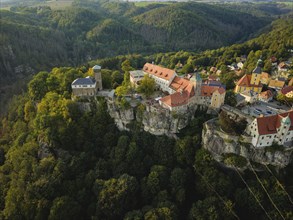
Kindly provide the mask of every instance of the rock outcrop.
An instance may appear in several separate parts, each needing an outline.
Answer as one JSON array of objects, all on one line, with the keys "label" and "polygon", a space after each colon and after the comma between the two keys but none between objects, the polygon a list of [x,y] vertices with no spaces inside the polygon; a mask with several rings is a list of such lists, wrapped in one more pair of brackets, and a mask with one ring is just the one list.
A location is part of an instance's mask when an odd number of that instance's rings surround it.
[{"label": "rock outcrop", "polygon": [[174,134],[179,133],[180,130],[186,127],[191,119],[193,119],[195,113],[198,108],[203,109],[205,107],[194,106],[187,111],[187,112],[183,114],[172,112],[168,110],[163,108],[157,103],[147,104],[145,102],[143,111],[136,106],[134,107],[130,107],[125,109],[118,106],[112,101],[108,101],[107,103],[108,107],[108,111],[111,117],[114,119],[117,126],[120,130],[129,130],[129,125],[133,122],[137,122],[141,124],[141,128],[147,132],[151,133],[155,135],[167,135],[171,136]]},{"label": "rock outcrop", "polygon": [[217,119],[213,119],[204,123],[202,135],[202,146],[209,151],[218,162],[223,162],[225,158],[225,155],[232,154],[238,155],[246,158],[249,162],[253,162],[265,165],[272,165],[277,167],[282,168],[286,166],[290,163],[293,147],[289,148],[285,147],[282,149],[275,149],[272,147],[259,148],[255,148],[251,143],[251,138],[247,136],[237,136],[229,135],[222,131],[217,124]]}]

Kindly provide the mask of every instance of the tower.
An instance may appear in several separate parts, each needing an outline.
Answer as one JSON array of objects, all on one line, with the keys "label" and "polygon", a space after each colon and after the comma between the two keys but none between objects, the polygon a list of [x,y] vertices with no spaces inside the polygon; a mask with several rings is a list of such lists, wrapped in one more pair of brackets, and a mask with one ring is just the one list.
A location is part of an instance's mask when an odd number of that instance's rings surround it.
[{"label": "tower", "polygon": [[102,81],[101,70],[101,66],[97,65],[96,65],[91,69],[93,69],[94,77],[96,81],[97,85],[97,90],[99,91],[103,89],[102,86]]},{"label": "tower", "polygon": [[258,85],[260,84],[261,74],[262,73],[261,66],[263,62],[260,58],[257,62],[256,68],[252,71],[252,74],[250,84],[253,85]]},{"label": "tower", "polygon": [[201,78],[199,74],[200,73],[195,73],[190,79],[190,81],[193,85],[195,90],[195,94],[196,96],[200,96],[201,92],[202,79]]}]

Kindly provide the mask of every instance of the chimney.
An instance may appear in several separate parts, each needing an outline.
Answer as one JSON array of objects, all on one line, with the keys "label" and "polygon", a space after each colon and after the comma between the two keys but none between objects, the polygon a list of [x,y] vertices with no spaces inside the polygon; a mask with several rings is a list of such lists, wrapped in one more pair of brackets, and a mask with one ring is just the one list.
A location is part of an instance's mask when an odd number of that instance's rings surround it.
[{"label": "chimney", "polygon": [[153,66],[154,65],[154,61],[152,61]]},{"label": "chimney", "polygon": [[182,97],[183,91],[183,89],[180,89],[180,93]]}]

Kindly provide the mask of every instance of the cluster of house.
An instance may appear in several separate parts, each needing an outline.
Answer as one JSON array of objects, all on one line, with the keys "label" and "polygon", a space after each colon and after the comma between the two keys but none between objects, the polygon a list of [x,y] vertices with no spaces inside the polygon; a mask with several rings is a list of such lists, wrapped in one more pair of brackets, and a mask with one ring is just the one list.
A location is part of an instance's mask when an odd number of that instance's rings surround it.
[{"label": "cluster of house", "polygon": [[158,99],[159,103],[162,107],[170,110],[171,111],[186,112],[188,108],[194,105],[203,105],[214,109],[218,109],[224,104],[225,94],[226,93],[225,86],[220,83],[220,81],[214,79],[210,79],[203,83],[199,74],[197,73],[185,77],[181,77],[173,70],[149,63],[146,63],[142,70],[130,71],[130,81],[133,86],[137,86],[146,74],[153,78],[155,82],[157,87],[162,91],[168,94],[168,95]]},{"label": "cluster of house", "polygon": [[[243,102],[252,103],[259,100],[264,102],[268,102],[272,100],[274,96],[278,93],[280,93],[287,97],[292,97],[293,93],[293,80],[292,78],[288,85],[285,86],[286,78],[278,78],[272,79],[268,73],[262,71],[261,67],[258,65],[252,72],[252,74],[245,74],[236,84],[234,92],[238,94],[237,96],[238,104],[242,104]],[[262,92],[263,87],[265,84],[268,88],[268,90]]]},{"label": "cluster of house", "polygon": [[[265,117],[263,116],[254,119],[251,124],[248,125],[246,129],[246,133],[252,137],[252,144],[256,147],[261,147],[270,146],[274,143],[281,145],[293,146],[293,110],[280,114]],[[234,92],[243,97],[246,102],[252,103],[258,100],[265,102],[268,102],[272,100],[275,92],[280,93],[288,97],[292,97],[293,93],[293,79],[291,79],[288,86],[285,86],[285,79],[271,79],[269,74],[262,71],[259,65],[252,71],[252,74],[245,74],[236,84]],[[267,84],[268,90],[262,92],[263,86]]]}]

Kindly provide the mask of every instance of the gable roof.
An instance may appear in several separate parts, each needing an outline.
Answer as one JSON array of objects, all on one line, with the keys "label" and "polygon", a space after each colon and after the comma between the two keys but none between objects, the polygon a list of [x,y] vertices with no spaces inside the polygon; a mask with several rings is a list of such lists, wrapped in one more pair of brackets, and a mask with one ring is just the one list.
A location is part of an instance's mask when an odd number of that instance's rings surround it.
[{"label": "gable roof", "polygon": [[264,135],[277,133],[277,128],[279,128],[281,124],[282,119],[288,116],[289,116],[291,123],[289,130],[293,130],[293,110],[277,115],[262,117],[256,118],[258,128],[258,132],[260,135]]},{"label": "gable roof", "polygon": [[143,68],[143,71],[147,73],[158,77],[168,81],[174,77],[175,74],[176,76],[176,72],[173,70],[156,65],[148,63],[146,63]]},{"label": "gable roof", "polygon": [[293,86],[287,86],[283,88],[282,88],[280,92],[284,95],[285,95],[290,92],[293,91]]},{"label": "gable roof", "polygon": [[238,81],[236,84],[236,85],[241,86],[250,86],[251,76],[252,75],[248,75],[246,74],[239,80]]},{"label": "gable roof", "polygon": [[190,84],[190,81],[186,79],[176,76],[175,76],[173,80],[170,85],[170,86],[173,90],[178,91],[181,89],[185,90],[184,89]]},{"label": "gable roof", "polygon": [[78,78],[72,82],[72,85],[93,85],[97,82],[94,81],[96,80],[90,77],[85,77],[87,78]]},{"label": "gable roof", "polygon": [[285,84],[285,81],[277,80],[271,80],[268,86],[270,87],[277,88],[283,88]]},{"label": "gable roof", "polygon": [[164,97],[160,99],[160,101],[167,105],[171,107],[175,107],[187,104],[189,99],[193,96],[194,96],[194,89],[193,85],[188,85],[186,89],[187,90],[182,90],[174,93],[170,95]]},{"label": "gable roof", "polygon": [[213,86],[206,85],[202,85],[201,90],[201,96],[206,96],[211,97],[215,91],[217,91],[221,94],[222,94],[226,91],[223,87]]}]

